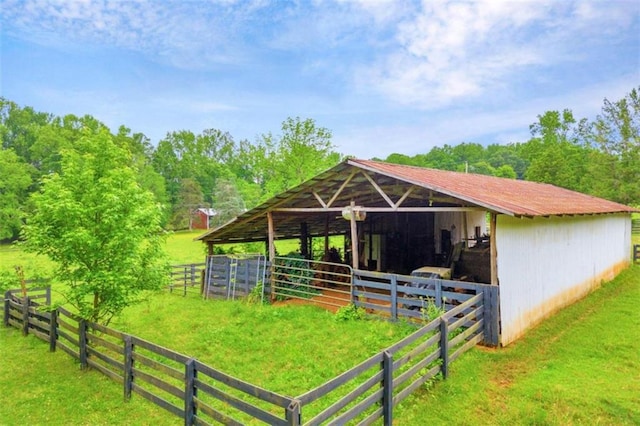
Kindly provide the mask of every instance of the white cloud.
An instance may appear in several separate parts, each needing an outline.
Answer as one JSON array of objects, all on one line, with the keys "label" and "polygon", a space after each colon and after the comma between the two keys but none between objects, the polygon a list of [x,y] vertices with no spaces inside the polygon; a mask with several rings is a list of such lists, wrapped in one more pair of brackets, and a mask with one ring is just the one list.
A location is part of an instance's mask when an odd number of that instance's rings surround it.
[{"label": "white cloud", "polygon": [[484,95],[501,86],[505,80],[522,73],[577,60],[581,54],[574,50],[584,37],[594,38],[602,34],[623,32],[638,16],[638,7],[630,3],[612,2],[500,1],[487,0],[466,2],[424,1],[421,11],[398,25],[396,34],[397,48],[387,53],[372,67],[359,72],[367,76],[361,86],[377,88],[382,94],[400,104],[430,109],[444,107],[462,99],[468,100]]}]

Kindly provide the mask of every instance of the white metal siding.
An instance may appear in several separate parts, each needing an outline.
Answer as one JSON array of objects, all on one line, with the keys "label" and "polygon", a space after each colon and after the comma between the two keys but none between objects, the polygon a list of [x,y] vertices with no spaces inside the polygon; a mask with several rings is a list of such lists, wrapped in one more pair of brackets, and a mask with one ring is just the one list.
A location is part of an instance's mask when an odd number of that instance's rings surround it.
[{"label": "white metal siding", "polygon": [[501,343],[505,345],[516,339],[526,330],[559,309],[579,299],[598,286],[604,280],[609,280],[630,263],[631,236],[630,214],[539,218],[529,219],[498,215],[496,228],[497,268],[500,291],[501,327]]}]

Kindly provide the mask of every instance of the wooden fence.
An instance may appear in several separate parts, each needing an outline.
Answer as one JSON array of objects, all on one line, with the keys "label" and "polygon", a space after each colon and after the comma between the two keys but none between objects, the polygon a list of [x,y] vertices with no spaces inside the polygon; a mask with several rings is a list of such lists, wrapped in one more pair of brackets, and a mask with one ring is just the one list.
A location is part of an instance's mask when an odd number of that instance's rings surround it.
[{"label": "wooden fence", "polygon": [[[15,295],[19,290],[5,292],[4,309],[4,324],[21,329],[24,334],[32,334],[49,343],[51,352],[60,349],[79,360],[82,368],[90,367],[104,374],[122,385],[125,398],[129,399],[132,393],[136,393],[184,420],[185,425],[206,425],[218,422],[229,424],[240,424],[256,419],[268,424],[277,425],[299,424],[299,413],[293,399],[267,390],[233,377],[188,356],[128,334],[82,319],[63,308],[59,307],[49,312],[43,311],[47,307],[33,300],[39,297],[37,292],[43,289],[32,289],[27,297],[22,298]],[[46,294],[50,294],[48,289],[44,289]]]},{"label": "wooden fence", "polygon": [[343,424],[352,420],[367,424],[381,418],[389,426],[393,418],[393,408],[423,384],[437,376],[447,377],[449,365],[463,353],[485,338],[486,310],[484,304],[487,298],[482,292],[471,297],[402,340],[316,388],[294,398],[275,393],[233,377],[188,356],[128,334],[84,320],[63,308],[45,311],[46,306],[35,301],[41,299],[50,300],[50,289],[32,289],[27,297],[17,297],[18,289],[5,292],[4,309],[4,325],[15,327],[48,342],[51,351],[60,349],[79,360],[82,368],[91,367],[121,384],[126,400],[136,393],[184,420],[185,425],[205,425],[213,423],[238,424],[255,420],[274,425],[301,425],[305,407],[314,415],[304,425],[317,425],[328,421],[332,424]]},{"label": "wooden fence", "polygon": [[483,294],[484,324],[484,344],[491,346],[497,346],[499,342],[499,287],[485,284],[426,278],[368,271],[357,270],[353,272],[352,301],[356,306],[366,308],[368,312],[396,320],[401,317],[419,319],[423,319],[430,306],[449,312],[480,294]]},{"label": "wooden fence", "polygon": [[633,261],[634,263],[639,262],[640,264],[640,245],[634,245],[633,248]]},{"label": "wooden fence", "polygon": [[200,285],[202,277],[202,272],[205,266],[205,263],[193,263],[189,264],[171,265],[170,282],[168,289],[172,294],[174,290],[181,289],[184,297],[189,293],[200,293],[201,291]]},{"label": "wooden fence", "polygon": [[640,219],[632,219],[632,230],[631,228],[632,234],[640,234]]},{"label": "wooden fence", "polygon": [[[215,297],[233,300],[237,297],[241,297],[249,295],[255,287],[268,281],[269,265],[264,255],[258,254],[249,254],[245,255],[216,255],[207,257],[204,275],[204,298]],[[262,286],[263,291],[268,286]]]}]

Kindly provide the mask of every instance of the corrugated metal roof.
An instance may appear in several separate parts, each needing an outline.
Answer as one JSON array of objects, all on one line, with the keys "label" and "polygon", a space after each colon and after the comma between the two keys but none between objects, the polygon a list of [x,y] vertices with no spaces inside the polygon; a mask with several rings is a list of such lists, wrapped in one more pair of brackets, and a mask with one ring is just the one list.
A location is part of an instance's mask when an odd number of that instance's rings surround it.
[{"label": "corrugated metal roof", "polygon": [[[232,242],[265,241],[267,233],[266,212],[286,208],[300,209],[297,213],[279,213],[276,222],[276,238],[297,238],[301,235],[300,222],[306,222],[309,235],[342,234],[349,230],[349,222],[342,219],[336,220],[340,214],[330,210],[317,212],[324,202],[326,207],[337,208],[348,206],[352,202],[359,206],[389,209],[389,204],[372,185],[372,181],[395,203],[404,198],[402,207],[480,207],[493,212],[516,216],[533,217],[538,216],[625,213],[637,211],[627,206],[547,184],[386,163],[368,160],[349,159],[297,186],[268,200],[220,227],[209,231],[196,239],[221,243]],[[317,209],[306,214],[303,209]]]},{"label": "corrugated metal roof", "polygon": [[628,206],[548,184],[487,176],[447,171],[372,161],[351,159],[350,163],[376,173],[382,174],[461,199],[496,212],[517,216],[543,216],[616,213],[638,211]]}]

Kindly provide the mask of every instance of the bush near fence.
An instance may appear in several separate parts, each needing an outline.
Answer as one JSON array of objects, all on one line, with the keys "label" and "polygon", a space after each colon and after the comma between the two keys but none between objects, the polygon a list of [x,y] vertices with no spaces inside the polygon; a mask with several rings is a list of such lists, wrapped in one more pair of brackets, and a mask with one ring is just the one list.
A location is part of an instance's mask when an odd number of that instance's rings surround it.
[{"label": "bush near fence", "polygon": [[314,415],[304,423],[314,425],[329,421],[340,424],[353,420],[368,424],[380,418],[390,425],[393,418],[393,408],[424,383],[438,376],[446,378],[450,363],[485,338],[487,316],[484,303],[487,299],[484,293],[478,293],[402,340],[322,385],[296,397],[281,395],[232,377],[191,357],[122,332],[84,320],[63,308],[45,312],[46,306],[35,300],[41,299],[50,300],[50,289],[32,289],[27,297],[18,297],[19,289],[5,292],[4,323],[22,330],[48,342],[52,351],[59,348],[80,361],[82,368],[94,368],[122,385],[126,400],[136,393],[184,420],[185,425],[219,423],[237,424],[256,419],[268,424],[299,425],[306,411]]}]

